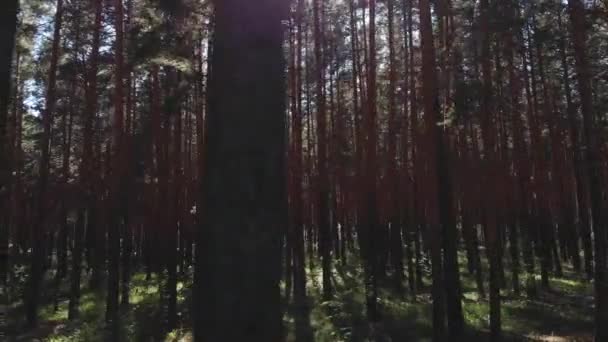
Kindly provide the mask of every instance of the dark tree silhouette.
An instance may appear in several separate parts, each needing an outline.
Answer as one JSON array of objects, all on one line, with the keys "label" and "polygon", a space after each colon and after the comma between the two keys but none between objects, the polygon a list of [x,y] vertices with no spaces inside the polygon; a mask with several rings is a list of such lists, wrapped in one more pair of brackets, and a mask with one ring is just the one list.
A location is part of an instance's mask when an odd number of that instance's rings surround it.
[{"label": "dark tree silhouette", "polygon": [[33,232],[36,237],[33,242],[31,257],[31,267],[28,282],[28,288],[24,302],[27,302],[27,317],[28,325],[32,326],[36,326],[38,322],[38,314],[41,284],[44,274],[45,241],[44,236],[47,235],[48,193],[50,167],[51,155],[50,157],[51,132],[56,104],[56,92],[57,72],[60,50],[61,34],[63,19],[63,0],[57,0],[52,45],[51,59],[50,63],[44,110],[42,114],[43,130],[40,141],[40,145],[42,149],[40,160],[40,175],[38,183],[36,209]]},{"label": "dark tree silhouette", "polygon": [[11,87],[11,71],[15,41],[15,37],[17,26],[17,13],[19,4],[19,0],[10,0],[5,6],[0,17],[0,39],[2,52],[0,54],[0,210],[3,212],[0,215],[0,284],[4,286],[6,279],[7,272],[9,235],[8,228],[8,209],[10,206],[8,194],[8,183],[11,177],[11,164],[9,158],[9,144],[7,124]]},{"label": "dark tree silhouette", "polygon": [[285,153],[286,142],[283,94],[285,94],[282,44],[283,32],[281,21],[285,15],[285,3],[277,0],[257,2],[238,0],[228,0],[215,2],[215,28],[208,94],[209,107],[206,132],[202,208],[203,215],[198,234],[195,303],[195,341],[280,341],[283,335],[279,282],[281,275],[281,237],[287,222],[285,178],[286,174]]},{"label": "dark tree silhouette", "polygon": [[587,34],[584,4],[579,0],[569,0],[568,2],[575,55],[576,69],[583,122],[583,145],[586,150],[585,154],[591,201],[591,212],[595,246],[594,251],[595,268],[594,269],[596,302],[595,307],[595,337],[596,341],[608,339],[608,327],[604,322],[608,321],[608,290],[606,252],[606,222],[604,213],[606,209],[601,186],[601,141],[596,127],[597,118],[594,112],[591,86],[590,81],[591,74],[586,49]]}]

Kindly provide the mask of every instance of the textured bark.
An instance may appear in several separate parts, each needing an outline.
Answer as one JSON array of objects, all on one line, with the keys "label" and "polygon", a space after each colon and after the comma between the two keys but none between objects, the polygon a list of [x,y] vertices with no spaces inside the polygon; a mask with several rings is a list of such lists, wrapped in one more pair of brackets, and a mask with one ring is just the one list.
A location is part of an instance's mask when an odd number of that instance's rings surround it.
[{"label": "textured bark", "polygon": [[[493,181],[492,176],[496,167],[495,154],[496,143],[494,131],[492,127],[493,110],[492,106],[493,90],[490,54],[490,36],[491,32],[489,27],[490,11],[488,0],[481,0],[480,7],[480,24],[482,33],[481,64],[483,79],[482,103],[481,107],[482,121],[483,150],[485,166],[483,181],[487,189]],[[499,241],[495,196],[493,192],[486,191],[485,204],[484,208],[485,216],[486,242],[490,267],[490,335],[493,342],[501,339],[500,285],[500,279]]]},{"label": "textured bark", "polygon": [[[17,25],[17,13],[19,5],[19,0],[9,0],[4,6],[0,18],[0,119],[0,213],[0,255],[0,286],[4,286],[8,270],[9,220],[10,204],[8,194],[9,184],[11,177],[11,162],[9,159],[9,144],[8,129],[7,125],[8,121],[9,99],[11,91],[11,77],[13,54],[15,42],[15,37]],[[0,298],[3,302],[4,298]]]},{"label": "textured bark", "polygon": [[306,288],[306,274],[304,236],[304,209],[302,184],[303,180],[303,123],[302,94],[303,77],[302,66],[304,62],[303,53],[303,19],[306,4],[304,0],[298,0],[295,21],[296,29],[294,63],[294,94],[293,98],[294,104],[292,113],[293,167],[292,209],[293,221],[293,274],[294,302],[296,306],[295,322],[296,326],[296,341],[305,342],[313,340],[312,333],[310,326],[309,309],[306,299],[307,295]]},{"label": "textured bark", "polygon": [[[535,274],[535,263],[533,247],[533,243],[536,227],[534,224],[532,209],[532,199],[529,195],[529,191],[522,191],[527,197],[528,204],[520,218],[522,229],[522,252],[527,274],[526,285],[528,292],[536,287]],[[518,35],[522,41],[520,52],[522,63],[522,70],[524,81],[524,87],[527,105],[525,112],[526,118],[528,122],[528,126],[532,126],[534,121],[532,119],[535,110],[531,81],[530,82],[531,74],[528,69],[533,69],[528,61],[527,50],[524,43],[523,30],[518,30]],[[521,178],[525,179],[527,186],[531,188],[533,185],[533,181],[530,177],[534,166],[533,159],[526,154],[526,159],[530,159],[525,165]],[[531,138],[535,136],[531,133],[531,127],[526,131],[530,136],[530,150],[532,150],[535,141]]]},{"label": "textured bark", "polygon": [[[126,104],[125,102],[126,115],[124,133],[124,159],[125,169],[124,176],[125,206],[123,210],[122,216],[124,220],[124,227],[121,233],[122,246],[121,251],[121,268],[122,266],[120,290],[122,294],[120,300],[121,306],[126,307],[129,305],[130,295],[131,268],[133,245],[133,221],[132,213],[137,199],[133,194],[135,193],[134,182],[135,159],[133,142],[134,108],[134,86],[133,86],[131,65],[127,65],[125,69]],[[127,33],[131,32],[132,27],[133,9],[133,0],[128,0],[126,6],[126,19],[124,25],[124,29]],[[129,45],[124,51],[127,56],[131,53]],[[127,37],[127,41],[132,41],[134,37]]]},{"label": "textured bark", "polygon": [[596,341],[608,340],[608,287],[606,264],[606,241],[605,237],[606,223],[604,219],[601,180],[601,149],[599,133],[596,129],[597,115],[594,111],[591,84],[591,71],[586,50],[587,42],[586,22],[584,4],[579,0],[568,0],[575,55],[576,70],[578,81],[578,89],[581,100],[581,110],[583,117],[583,145],[586,151],[585,155],[591,202],[591,212],[594,236],[594,256],[595,266],[594,271],[595,283],[595,337]]},{"label": "textured bark", "polygon": [[[21,52],[17,51],[15,59],[14,83],[13,116],[13,132],[10,138],[12,139],[10,147],[9,162],[13,170],[9,179],[10,185],[8,189],[9,193],[4,195],[10,202],[4,204],[8,211],[9,215],[0,218],[0,223],[3,219],[5,230],[0,229],[0,274],[0,284],[5,284],[5,281],[11,281],[7,277],[11,266],[9,258],[11,254],[8,244],[10,238],[14,245],[19,243],[19,235],[23,234],[23,230],[16,229],[13,232],[12,227],[21,227],[24,223],[24,219],[23,215],[26,210],[23,205],[24,190],[23,173],[24,158],[23,145],[23,119],[24,113],[23,106],[23,102],[25,91],[25,82],[21,70]],[[0,208],[3,205],[0,198]]]},{"label": "textured bark", "polygon": [[[553,114],[551,109],[550,98],[545,72],[545,64],[543,54],[543,41],[536,33],[538,30],[535,16],[532,15],[536,49],[538,73],[542,94],[542,116],[537,117],[538,123],[534,125],[536,138],[538,144],[535,147],[537,162],[537,171],[534,178],[539,182],[538,187],[537,198],[539,210],[540,229],[541,265],[541,284],[544,289],[549,289],[549,272],[551,268],[551,259],[552,245],[554,241],[553,233],[554,229],[554,224],[551,209],[551,197],[550,199],[551,186],[549,176],[550,161],[546,151],[547,147],[541,137],[541,123],[547,123],[547,128],[551,137],[553,130],[550,123],[553,121]],[[557,152],[552,151],[554,155]]]},{"label": "textured bark", "polygon": [[114,109],[112,131],[111,166],[110,191],[111,202],[109,204],[108,247],[108,274],[106,304],[106,322],[108,326],[111,338],[115,340],[119,340],[119,317],[118,313],[119,299],[120,267],[120,233],[124,218],[123,209],[126,204],[124,200],[125,191],[124,187],[125,151],[124,132],[124,17],[123,0],[114,0],[114,27],[116,34],[114,45],[114,77],[115,87],[113,97],[113,103]]},{"label": "textured bark", "polygon": [[[451,158],[449,148],[449,135],[451,127],[444,126],[439,129],[437,140],[437,158],[440,220],[442,227],[444,256],[444,269],[445,273],[448,335],[452,339],[461,339],[464,331],[464,318],[462,310],[462,293],[457,251],[458,245],[458,238],[456,224],[456,214],[454,197],[453,172],[451,172]],[[451,19],[452,15],[451,1],[447,0],[441,0],[438,5],[439,13],[439,24],[440,70],[439,89],[443,90],[439,95],[440,100],[438,121],[443,122],[448,118],[444,115],[439,114],[446,112],[451,106],[450,86],[451,72],[450,67],[452,27]],[[441,107],[443,103],[443,112]]]},{"label": "textured bark", "polygon": [[43,131],[40,143],[42,150],[40,162],[40,174],[38,182],[36,216],[32,230],[34,238],[32,246],[30,275],[28,281],[28,289],[25,300],[27,304],[26,309],[26,313],[28,325],[33,326],[37,325],[40,293],[40,284],[43,278],[44,268],[44,248],[45,239],[41,238],[46,234],[46,224],[48,212],[47,207],[47,202],[50,167],[50,142],[51,128],[56,105],[56,89],[57,69],[60,51],[61,35],[63,16],[63,0],[57,0],[51,56],[45,104],[45,108],[42,115],[43,127]]},{"label": "textured bark", "polygon": [[[69,109],[63,111],[61,120],[62,142],[63,151],[62,152],[61,181],[63,188],[63,197],[60,206],[60,217],[59,228],[56,247],[57,263],[57,269],[55,275],[55,296],[54,309],[58,311],[59,301],[59,292],[61,281],[67,276],[67,259],[70,242],[69,237],[70,226],[68,220],[68,209],[66,201],[68,197],[68,189],[70,174],[70,163],[72,143],[73,120],[75,113],[75,102],[74,98],[70,98],[69,103]],[[77,87],[77,78],[75,73],[70,82],[70,94],[75,94]],[[79,51],[78,33],[75,40],[77,42],[74,48],[74,56]],[[72,241],[77,237],[72,236]],[[77,239],[81,239],[80,235]]]},{"label": "textured bark", "polygon": [[510,18],[508,30],[505,33],[505,50],[507,62],[507,69],[509,84],[510,115],[512,116],[512,124],[514,147],[512,157],[515,167],[514,183],[516,190],[518,203],[514,204],[513,212],[516,216],[510,226],[509,239],[512,264],[512,284],[515,295],[520,293],[520,286],[519,275],[520,271],[519,248],[519,225],[526,220],[528,204],[527,203],[526,188],[528,183],[529,177],[527,158],[527,147],[524,138],[524,128],[521,113],[522,109],[520,103],[521,86],[514,60],[515,44],[515,39],[519,28],[515,26],[518,19],[518,10],[513,2],[508,2],[506,8],[508,14]]},{"label": "textured bark", "polygon": [[420,157],[423,145],[421,139],[424,135],[420,134],[418,97],[416,81],[419,75],[415,72],[415,53],[416,49],[413,44],[414,40],[413,19],[414,4],[410,1],[407,7],[407,25],[409,53],[409,82],[410,104],[410,113],[411,121],[410,126],[412,143],[410,149],[412,161],[412,180],[413,186],[411,199],[415,200],[412,208],[411,227],[411,231],[410,236],[414,243],[415,265],[415,280],[417,288],[423,288],[421,256],[420,239],[420,232],[422,219],[424,215],[424,206],[425,196],[421,190],[423,181],[423,162]]},{"label": "textured bark", "polygon": [[[444,257],[447,287],[448,325],[451,338],[460,338],[464,332],[465,325],[462,308],[462,288],[460,278],[460,270],[458,260],[458,244],[459,238],[457,228],[457,201],[455,181],[456,170],[451,166],[456,158],[452,156],[456,147],[451,147],[450,140],[455,146],[456,134],[451,132],[457,128],[449,126],[443,126],[442,148],[440,154],[439,170],[441,194],[441,210],[443,230],[446,238],[444,245],[445,251]],[[448,64],[444,76],[446,108],[444,110],[444,115],[441,119],[446,122],[449,118],[446,112],[453,107],[450,91],[450,83],[452,79],[451,70],[453,62],[451,54],[452,20],[452,12],[451,5],[448,1],[446,19],[446,43],[447,55],[444,63]]]},{"label": "textured bark", "polygon": [[209,80],[207,132],[205,138],[205,159],[202,204],[204,209],[199,230],[194,296],[195,310],[195,341],[283,341],[281,302],[279,283],[281,275],[281,239],[287,222],[285,188],[285,138],[283,134],[285,126],[284,107],[284,84],[282,50],[283,37],[281,23],[283,12],[275,7],[284,3],[274,1],[254,2],[242,0],[227,0],[215,2],[215,31],[211,61],[213,71]]},{"label": "textured bark", "polygon": [[388,96],[389,108],[388,151],[387,150],[388,167],[387,176],[388,180],[387,189],[388,190],[387,217],[390,223],[390,248],[392,260],[393,274],[393,280],[395,288],[398,292],[403,292],[403,245],[401,233],[402,227],[399,217],[399,192],[397,168],[397,153],[396,148],[397,130],[396,113],[397,109],[396,102],[396,92],[397,73],[395,39],[395,12],[394,0],[387,1],[388,11],[388,34],[389,56],[389,92]]},{"label": "textured bark", "polygon": [[320,0],[315,0],[313,4],[314,36],[316,95],[317,155],[318,202],[317,209],[317,227],[319,234],[319,246],[322,262],[322,276],[323,296],[327,301],[332,295],[333,291],[331,281],[331,264],[330,207],[329,181],[327,153],[328,149],[327,144],[327,123],[326,102],[325,95],[323,90],[325,82],[325,63],[323,55],[324,36],[324,32],[321,21],[322,3]]},{"label": "textured bark", "polygon": [[367,317],[370,322],[376,322],[380,319],[377,305],[379,268],[380,268],[378,237],[379,226],[376,187],[377,177],[376,173],[377,125],[377,91],[376,87],[377,79],[376,20],[376,0],[370,0],[369,5],[369,45],[367,64],[367,108],[364,120],[364,131],[367,137],[364,152],[364,159],[362,201],[361,213],[362,219],[359,238],[363,257],[366,292],[366,303]]},{"label": "textured bark", "polygon": [[[584,263],[588,276],[592,276],[592,253],[590,232],[591,228],[586,188],[586,162],[581,151],[581,136],[577,114],[577,110],[573,102],[572,95],[572,87],[570,81],[570,66],[567,59],[566,44],[566,33],[562,32],[559,39],[560,60],[563,73],[563,83],[566,100],[568,125],[568,132],[571,144],[572,156],[572,161],[576,186],[576,205],[578,218],[578,222],[573,222],[572,233],[569,240],[573,245],[571,253],[574,267],[577,271],[580,269],[580,257],[578,247],[578,235],[583,239]],[[563,23],[561,12],[561,3],[558,9],[558,20],[561,27]]]},{"label": "textured bark", "polygon": [[439,169],[443,162],[441,157],[445,157],[442,134],[437,124],[441,121],[440,116],[440,108],[438,95],[436,62],[430,5],[428,0],[419,0],[422,50],[422,72],[424,109],[425,114],[427,153],[429,157],[427,174],[428,178],[427,187],[429,195],[427,201],[429,241],[431,251],[432,267],[433,329],[433,341],[437,342],[446,340],[445,316],[446,312],[444,273],[442,255],[442,224],[447,226],[448,222],[441,222],[445,218],[446,202],[444,196],[450,196],[446,193],[445,182]]}]

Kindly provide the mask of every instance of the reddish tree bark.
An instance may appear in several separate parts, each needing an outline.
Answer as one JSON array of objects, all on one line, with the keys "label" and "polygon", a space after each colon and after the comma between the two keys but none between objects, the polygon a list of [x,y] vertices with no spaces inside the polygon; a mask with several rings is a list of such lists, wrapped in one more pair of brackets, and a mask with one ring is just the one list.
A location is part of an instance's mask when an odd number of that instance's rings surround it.
[{"label": "reddish tree bark", "polygon": [[448,223],[440,221],[444,218],[445,201],[442,197],[448,195],[442,185],[447,180],[442,180],[439,168],[445,155],[442,136],[438,126],[441,121],[437,82],[436,60],[430,5],[428,0],[419,0],[422,52],[422,86],[425,117],[425,132],[426,152],[429,157],[427,161],[428,166],[426,187],[429,195],[427,199],[427,214],[432,267],[433,329],[433,341],[444,341],[446,337],[445,317],[446,311],[444,273],[442,255],[442,238],[441,225]]},{"label": "reddish tree bark", "polygon": [[321,18],[322,12],[322,4],[320,0],[315,0],[313,4],[314,36],[315,69],[316,85],[316,94],[317,152],[317,173],[318,185],[317,228],[319,232],[319,246],[322,262],[323,284],[323,296],[326,300],[331,298],[333,291],[331,280],[331,245],[330,226],[329,181],[327,152],[328,148],[326,140],[327,138],[327,124],[326,101],[323,89],[325,84],[325,63],[323,55],[324,35],[322,28]]},{"label": "reddish tree bark", "polygon": [[19,5],[19,0],[10,0],[5,4],[0,17],[0,49],[2,52],[0,54],[0,210],[3,214],[0,214],[0,285],[4,286],[8,272],[9,242],[9,219],[8,214],[10,206],[10,200],[8,194],[8,188],[11,177],[11,167],[8,131],[7,125],[9,105],[9,99],[11,91],[11,78],[13,55],[17,25],[17,13]]},{"label": "reddish tree bark", "polygon": [[[481,0],[480,6],[480,26],[482,34],[481,64],[483,79],[483,83],[481,112],[482,116],[481,125],[483,140],[483,149],[485,168],[483,183],[487,189],[493,181],[491,176],[496,168],[495,155],[496,151],[495,134],[492,126],[493,110],[492,106],[493,90],[490,54],[490,9],[488,0]],[[492,340],[498,341],[501,337],[500,289],[500,276],[499,272],[500,264],[498,251],[499,243],[495,195],[494,193],[487,191],[484,199],[485,203],[484,209],[485,215],[486,240],[490,269],[490,333]]]},{"label": "reddish tree bark", "polygon": [[114,79],[115,87],[113,97],[114,110],[112,128],[111,167],[110,180],[110,212],[108,230],[108,273],[106,304],[106,322],[109,327],[112,338],[116,340],[119,338],[119,324],[118,307],[119,303],[120,229],[123,224],[123,208],[126,204],[124,199],[125,193],[124,185],[125,153],[124,128],[125,130],[124,115],[124,73],[125,69],[124,62],[124,12],[122,0],[114,0],[114,29],[116,33],[114,44]]},{"label": "reddish tree bark", "polygon": [[286,4],[280,1],[253,2],[246,0],[224,0],[215,2],[215,30],[211,60],[212,72],[209,82],[209,107],[205,147],[205,165],[201,203],[204,209],[197,244],[194,297],[195,309],[194,325],[195,341],[283,341],[280,282],[281,272],[281,242],[287,221],[285,138],[284,95],[283,30],[281,22],[286,16]]},{"label": "reddish tree bark", "polygon": [[601,180],[601,148],[599,134],[596,129],[597,114],[594,112],[591,85],[591,71],[587,54],[587,36],[585,12],[584,4],[579,0],[569,0],[568,2],[575,55],[576,69],[578,80],[578,89],[581,100],[581,110],[583,117],[583,145],[586,149],[585,157],[591,201],[591,214],[593,223],[594,241],[594,257],[595,265],[594,269],[596,302],[595,307],[595,337],[596,341],[608,340],[608,325],[604,322],[608,322],[608,284],[606,266],[606,223],[604,219]]},{"label": "reddish tree bark", "polygon": [[40,142],[42,150],[40,161],[40,174],[38,182],[36,216],[32,230],[33,242],[31,256],[31,267],[25,301],[27,303],[26,310],[27,321],[29,326],[36,326],[38,318],[38,310],[40,295],[40,284],[43,278],[44,268],[44,244],[45,240],[43,237],[46,232],[46,223],[48,214],[47,205],[48,188],[50,168],[50,148],[51,128],[56,105],[56,92],[57,70],[60,52],[61,35],[63,16],[63,0],[57,0],[53,38],[51,52],[51,59],[46,93],[45,108],[42,114],[43,127],[43,131]]}]

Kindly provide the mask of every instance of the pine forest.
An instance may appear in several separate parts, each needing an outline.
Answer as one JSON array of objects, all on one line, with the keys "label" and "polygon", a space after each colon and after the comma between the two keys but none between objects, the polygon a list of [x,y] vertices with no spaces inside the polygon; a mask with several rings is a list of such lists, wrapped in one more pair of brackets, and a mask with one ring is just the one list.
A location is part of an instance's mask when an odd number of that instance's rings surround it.
[{"label": "pine forest", "polygon": [[325,342],[608,341],[608,0],[1,0],[0,5],[0,341],[277,342]]}]

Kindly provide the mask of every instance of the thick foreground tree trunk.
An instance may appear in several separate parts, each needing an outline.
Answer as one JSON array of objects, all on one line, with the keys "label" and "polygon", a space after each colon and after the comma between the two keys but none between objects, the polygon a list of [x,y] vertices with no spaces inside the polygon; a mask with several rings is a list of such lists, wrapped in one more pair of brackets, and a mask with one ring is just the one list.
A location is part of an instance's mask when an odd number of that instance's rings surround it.
[{"label": "thick foreground tree trunk", "polygon": [[428,165],[428,187],[430,195],[428,200],[428,217],[429,223],[428,230],[432,264],[432,286],[433,310],[433,342],[446,341],[446,314],[445,287],[442,254],[442,233],[440,228],[448,222],[442,222],[446,215],[442,215],[446,209],[444,195],[445,181],[439,178],[444,175],[440,174],[438,168],[441,162],[441,156],[444,155],[443,139],[436,123],[439,122],[439,102],[437,84],[437,76],[430,4],[429,0],[419,0],[421,31],[421,44],[423,60],[422,67],[422,74],[423,86],[422,91],[425,117],[427,152],[429,156]]},{"label": "thick foreground tree trunk", "polygon": [[18,0],[9,0],[0,13],[0,213],[0,284],[3,284],[6,279],[8,256],[8,220],[9,207],[8,196],[8,182],[10,178],[10,164],[8,159],[9,151],[8,147],[9,145],[7,132],[8,105],[11,88],[11,68],[17,21]]},{"label": "thick foreground tree trunk", "polygon": [[215,31],[208,98],[209,107],[205,145],[205,158],[201,219],[196,254],[194,321],[196,341],[283,341],[280,283],[281,274],[281,241],[287,222],[287,215],[285,155],[284,75],[282,18],[286,11],[286,0],[222,0],[215,2]]},{"label": "thick foreground tree trunk", "polygon": [[586,51],[586,24],[584,3],[579,0],[568,0],[575,53],[576,69],[578,80],[578,88],[581,99],[581,110],[583,117],[583,144],[586,149],[585,158],[589,180],[592,218],[595,247],[594,253],[595,259],[595,266],[594,270],[596,303],[595,310],[595,341],[608,341],[608,290],[608,282],[606,278],[606,247],[605,234],[606,224],[603,213],[601,182],[601,148],[599,140],[599,132],[596,127],[597,119],[593,109],[593,104],[591,84],[591,70]]}]

